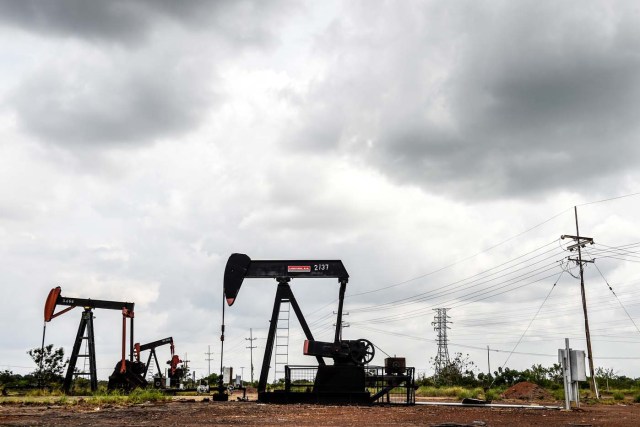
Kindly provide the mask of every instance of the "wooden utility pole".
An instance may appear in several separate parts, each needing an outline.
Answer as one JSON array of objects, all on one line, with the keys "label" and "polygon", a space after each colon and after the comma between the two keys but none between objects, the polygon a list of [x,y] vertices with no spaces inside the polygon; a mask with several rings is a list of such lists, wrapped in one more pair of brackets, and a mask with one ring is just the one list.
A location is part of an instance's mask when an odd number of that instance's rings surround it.
[{"label": "wooden utility pole", "polygon": [[576,262],[579,266],[580,271],[581,293],[584,318],[587,349],[591,381],[590,382],[590,391],[595,394],[596,398],[599,398],[599,393],[596,384],[591,342],[586,299],[586,295],[584,283],[583,263],[588,262],[593,262],[593,260],[582,260],[581,249],[588,244],[593,244],[593,238],[585,237],[580,237],[579,230],[577,208],[575,205],[574,207],[576,230],[576,235],[562,235],[560,239],[569,238],[573,239],[576,243],[567,247],[568,251],[573,251],[577,249],[578,253],[578,258],[567,258],[570,260]]},{"label": "wooden utility pole", "polygon": [[487,346],[487,354],[488,370],[488,374],[491,375],[490,360],[490,349],[488,345]]}]

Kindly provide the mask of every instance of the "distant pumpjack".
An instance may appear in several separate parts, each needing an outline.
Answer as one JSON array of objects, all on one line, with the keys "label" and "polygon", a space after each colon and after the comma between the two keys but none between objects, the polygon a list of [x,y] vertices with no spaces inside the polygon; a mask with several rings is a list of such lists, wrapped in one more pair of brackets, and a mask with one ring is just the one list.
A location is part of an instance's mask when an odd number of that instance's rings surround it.
[{"label": "distant pumpjack", "polygon": [[172,337],[168,337],[145,344],[135,343],[134,347],[137,361],[140,362],[140,353],[145,351],[150,350],[149,356],[142,372],[142,377],[146,379],[152,358],[154,360],[157,369],[157,373],[154,377],[153,387],[158,388],[164,388],[165,384],[163,381],[162,370],[158,361],[155,349],[168,343],[170,347],[171,356],[170,360],[166,362],[170,367],[168,374],[171,387],[177,387],[180,379],[185,371],[178,366],[182,361],[177,354],[176,356],[174,342]]}]

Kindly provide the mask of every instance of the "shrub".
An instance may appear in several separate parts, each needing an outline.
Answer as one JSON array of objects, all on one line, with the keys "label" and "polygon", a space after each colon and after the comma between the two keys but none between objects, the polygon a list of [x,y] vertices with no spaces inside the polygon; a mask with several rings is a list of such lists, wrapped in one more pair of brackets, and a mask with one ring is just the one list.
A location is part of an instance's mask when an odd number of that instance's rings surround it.
[{"label": "shrub", "polygon": [[471,390],[463,390],[458,393],[457,393],[456,397],[461,400],[467,398],[473,398],[473,391]]},{"label": "shrub", "polygon": [[137,403],[150,402],[163,401],[169,399],[160,390],[154,389],[137,389],[128,394],[128,399],[129,403]]},{"label": "shrub", "polygon": [[619,401],[625,400],[624,399],[625,397],[623,393],[619,392],[615,392],[613,395],[614,400]]},{"label": "shrub", "polygon": [[72,403],[74,401],[70,401],[66,395],[61,395],[55,402],[56,404],[61,405],[67,405]]},{"label": "shrub", "polygon": [[58,396],[62,396],[63,392],[59,389],[54,389],[50,390],[46,389],[34,389],[26,392],[26,396],[33,397],[39,397]]},{"label": "shrub", "polygon": [[103,392],[105,393],[96,392],[90,397],[83,400],[83,402],[92,405],[118,404],[123,404],[127,401],[127,396],[122,394],[122,392],[118,391],[112,391],[110,392]]},{"label": "shrub", "polygon": [[497,390],[488,390],[484,393],[485,399],[485,400],[492,401],[499,399],[500,395],[500,392]]},{"label": "shrub", "polygon": [[557,400],[561,401],[565,400],[565,398],[564,389],[556,389],[551,392],[554,399]]},{"label": "shrub", "polygon": [[425,386],[421,386],[417,391],[417,396],[430,397],[456,397],[460,394],[466,391],[463,387],[441,387]]}]

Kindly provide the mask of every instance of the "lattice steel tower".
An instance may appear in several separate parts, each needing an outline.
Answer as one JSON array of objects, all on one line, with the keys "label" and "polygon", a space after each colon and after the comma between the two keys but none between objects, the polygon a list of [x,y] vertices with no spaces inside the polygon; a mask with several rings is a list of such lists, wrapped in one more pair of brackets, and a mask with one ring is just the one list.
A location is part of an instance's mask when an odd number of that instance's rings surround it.
[{"label": "lattice steel tower", "polygon": [[436,314],[432,323],[437,334],[437,338],[438,348],[435,360],[435,371],[434,376],[438,377],[444,367],[448,365],[450,361],[449,358],[447,343],[448,342],[447,335],[448,324],[451,323],[447,314],[447,308],[438,308],[433,310],[437,313]]}]

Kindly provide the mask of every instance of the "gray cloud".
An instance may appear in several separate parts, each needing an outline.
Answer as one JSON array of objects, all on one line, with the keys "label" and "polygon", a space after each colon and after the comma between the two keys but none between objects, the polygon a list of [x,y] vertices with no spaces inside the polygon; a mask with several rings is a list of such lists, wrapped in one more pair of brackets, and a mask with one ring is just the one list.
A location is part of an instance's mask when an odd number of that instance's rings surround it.
[{"label": "gray cloud", "polygon": [[187,131],[195,126],[215,98],[203,85],[207,77],[203,70],[182,68],[170,58],[154,56],[144,58],[126,57],[110,58],[103,56],[95,63],[78,63],[71,66],[63,63],[52,64],[24,79],[13,95],[13,106],[18,113],[19,123],[32,134],[44,141],[65,146],[89,148],[106,144],[146,143],[160,137],[168,137]]},{"label": "gray cloud", "polygon": [[[298,105],[303,120],[290,139],[298,146],[316,149],[321,146],[361,157],[401,182],[416,183],[429,191],[450,193],[462,198],[487,198],[544,193],[551,188],[570,189],[580,185],[607,185],[607,177],[615,177],[638,164],[636,108],[640,99],[640,59],[632,53],[640,47],[639,12],[603,5],[577,13],[570,4],[560,11],[557,6],[521,2],[496,8],[465,7],[465,11],[417,3],[400,10],[381,12],[387,18],[383,23],[359,8],[331,27],[318,46],[332,58],[328,72]],[[347,20],[371,20],[371,24],[352,29]]]},{"label": "gray cloud", "polygon": [[[71,148],[78,153],[82,150],[116,146],[148,144],[162,138],[172,138],[196,129],[205,115],[222,101],[218,71],[224,62],[240,57],[255,45],[262,48],[275,42],[278,29],[277,23],[286,2],[193,2],[179,3],[170,1],[98,2],[67,1],[47,2],[0,2],[0,24],[47,37],[40,39],[42,49],[59,51],[55,56],[44,56],[43,61],[33,69],[26,70],[16,83],[7,103],[16,113],[18,124],[27,132],[48,144]],[[194,42],[194,32],[206,37],[207,42]]]},{"label": "gray cloud", "polygon": [[233,1],[199,1],[177,2],[169,0],[149,0],[94,2],[88,2],[80,0],[59,0],[43,2],[36,0],[15,1],[7,0],[0,0],[0,20],[4,25],[21,28],[31,32],[52,36],[79,38],[91,40],[113,41],[123,43],[137,43],[156,27],[173,23],[187,27],[213,30],[228,35],[229,39],[241,43],[266,43],[273,35],[269,29],[273,21],[284,8],[289,6],[287,2]]}]

